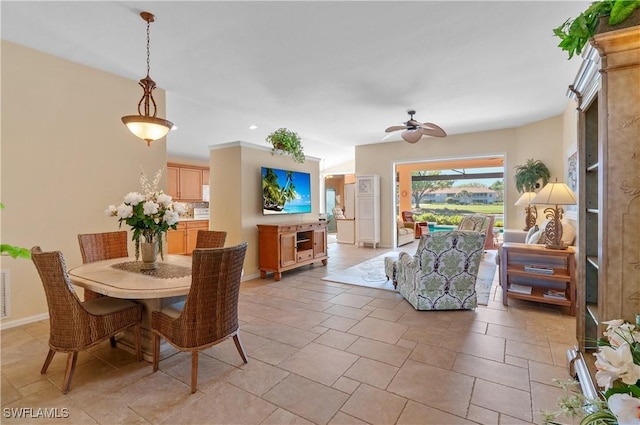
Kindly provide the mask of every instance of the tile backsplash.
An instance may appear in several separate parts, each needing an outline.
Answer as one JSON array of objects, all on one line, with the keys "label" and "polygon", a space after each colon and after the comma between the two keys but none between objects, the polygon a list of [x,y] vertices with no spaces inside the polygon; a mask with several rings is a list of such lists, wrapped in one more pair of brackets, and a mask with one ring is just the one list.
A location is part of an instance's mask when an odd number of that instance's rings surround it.
[{"label": "tile backsplash", "polygon": [[178,202],[181,203],[184,207],[185,211],[186,212],[179,217],[184,218],[193,218],[194,213],[193,215],[194,208],[209,208],[209,202],[198,202],[192,203],[184,202]]}]

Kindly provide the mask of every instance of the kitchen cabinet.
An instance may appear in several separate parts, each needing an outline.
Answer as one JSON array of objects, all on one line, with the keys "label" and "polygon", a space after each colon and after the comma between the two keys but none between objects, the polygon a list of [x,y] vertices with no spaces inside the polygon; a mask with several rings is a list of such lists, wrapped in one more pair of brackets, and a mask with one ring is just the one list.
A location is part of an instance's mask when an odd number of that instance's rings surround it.
[{"label": "kitchen cabinet", "polygon": [[190,255],[193,251],[195,249],[197,237],[197,232],[200,230],[209,230],[209,220],[192,220],[179,222],[176,230],[171,230],[167,232],[168,250],[168,254],[177,254]]},{"label": "kitchen cabinet", "polygon": [[202,184],[208,184],[209,178],[209,170],[203,167],[192,166],[168,163],[167,166],[167,192],[175,201],[194,202],[202,202]]},{"label": "kitchen cabinet", "polygon": [[276,281],[280,281],[282,272],[320,261],[326,266],[328,258],[327,251],[327,224],[324,220],[315,222],[275,224],[258,224],[259,234],[259,263],[260,277],[265,279],[267,272],[273,272]]}]

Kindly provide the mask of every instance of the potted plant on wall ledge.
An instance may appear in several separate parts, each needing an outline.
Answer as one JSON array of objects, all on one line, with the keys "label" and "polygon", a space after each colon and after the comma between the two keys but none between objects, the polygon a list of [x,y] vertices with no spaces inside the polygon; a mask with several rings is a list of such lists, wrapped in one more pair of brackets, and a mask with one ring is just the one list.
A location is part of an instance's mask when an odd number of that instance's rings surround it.
[{"label": "potted plant on wall ledge", "polygon": [[516,171],[514,177],[516,188],[520,193],[529,192],[534,192],[539,186],[538,181],[542,179],[543,186],[548,183],[550,176],[550,172],[546,165],[542,162],[540,160],[528,159],[525,164],[516,166]]},{"label": "potted plant on wall ledge", "polygon": [[606,0],[593,2],[586,10],[573,20],[568,19],[558,27],[553,30],[555,36],[559,37],[561,41],[558,47],[568,52],[570,60],[574,54],[581,54],[583,48],[590,38],[597,33],[606,31],[601,26],[608,26],[613,27],[620,24],[625,21],[630,20],[625,23],[631,26],[640,24],[640,13],[633,13],[640,8],[640,0]]},{"label": "potted plant on wall ledge", "polygon": [[285,128],[280,128],[267,136],[266,141],[272,145],[272,153],[275,154],[288,155],[292,156],[295,161],[301,163],[305,163],[305,157],[301,140],[297,133],[294,132]]}]

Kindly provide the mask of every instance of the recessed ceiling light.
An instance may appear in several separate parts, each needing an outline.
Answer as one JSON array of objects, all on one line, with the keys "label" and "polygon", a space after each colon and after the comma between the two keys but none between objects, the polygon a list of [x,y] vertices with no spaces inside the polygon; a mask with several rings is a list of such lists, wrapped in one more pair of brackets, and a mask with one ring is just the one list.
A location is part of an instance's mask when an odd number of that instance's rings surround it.
[{"label": "recessed ceiling light", "polygon": [[249,129],[254,130],[258,128],[257,125],[253,124],[252,123],[249,127]]}]

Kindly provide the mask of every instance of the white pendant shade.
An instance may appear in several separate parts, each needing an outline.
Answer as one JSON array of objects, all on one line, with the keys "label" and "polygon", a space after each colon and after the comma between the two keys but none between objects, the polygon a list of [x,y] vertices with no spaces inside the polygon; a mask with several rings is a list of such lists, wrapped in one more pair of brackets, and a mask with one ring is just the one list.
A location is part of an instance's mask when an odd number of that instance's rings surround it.
[{"label": "white pendant shade", "polygon": [[165,136],[171,129],[173,125],[170,121],[154,117],[149,117],[138,115],[133,115],[131,116],[126,116],[122,117],[122,121],[133,134],[139,138],[145,140],[148,144]]},{"label": "white pendant shade", "polygon": [[420,139],[422,137],[422,133],[418,131],[414,130],[407,130],[402,133],[402,138],[406,141],[410,143],[417,143]]}]

